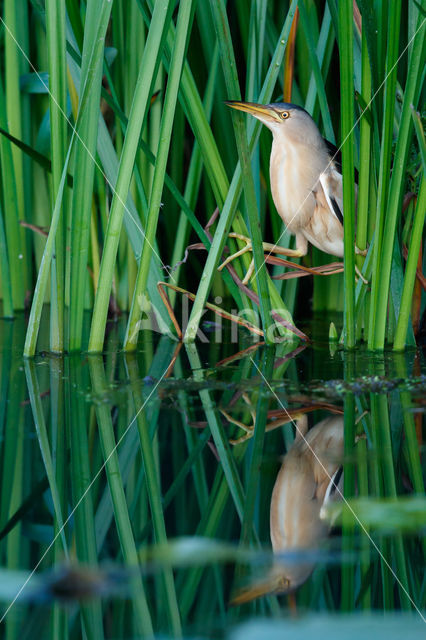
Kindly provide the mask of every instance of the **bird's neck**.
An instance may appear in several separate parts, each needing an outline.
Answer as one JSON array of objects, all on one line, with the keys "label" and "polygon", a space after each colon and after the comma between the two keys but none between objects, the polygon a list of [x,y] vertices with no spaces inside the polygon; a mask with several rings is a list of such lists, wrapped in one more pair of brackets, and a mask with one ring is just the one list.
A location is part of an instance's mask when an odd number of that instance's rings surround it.
[{"label": "bird's neck", "polygon": [[[290,231],[295,232],[298,225],[310,211],[311,204],[307,201],[314,182],[310,171],[306,172],[306,166],[303,165],[304,155],[299,152],[299,145],[287,140],[283,140],[279,137],[274,136],[271,152],[270,165],[270,182],[273,199],[278,212]],[[297,219],[294,218],[297,211]]]}]

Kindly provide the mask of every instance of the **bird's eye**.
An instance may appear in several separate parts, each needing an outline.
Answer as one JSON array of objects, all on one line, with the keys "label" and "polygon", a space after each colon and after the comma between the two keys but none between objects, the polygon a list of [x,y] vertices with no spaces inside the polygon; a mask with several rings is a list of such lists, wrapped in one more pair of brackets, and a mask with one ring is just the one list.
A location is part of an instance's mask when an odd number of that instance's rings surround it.
[{"label": "bird's eye", "polygon": [[281,119],[285,120],[286,119],[288,118],[290,114],[289,113],[288,111],[282,111],[280,114]]},{"label": "bird's eye", "polygon": [[278,584],[278,589],[281,590],[288,590],[290,587],[290,580],[286,577],[284,576],[280,578]]}]

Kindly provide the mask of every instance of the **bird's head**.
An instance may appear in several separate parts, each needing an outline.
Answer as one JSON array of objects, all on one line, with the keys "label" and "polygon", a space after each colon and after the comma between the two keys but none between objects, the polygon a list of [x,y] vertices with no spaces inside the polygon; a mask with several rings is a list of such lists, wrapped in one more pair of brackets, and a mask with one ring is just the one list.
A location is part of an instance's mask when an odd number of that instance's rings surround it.
[{"label": "bird's head", "polygon": [[265,105],[250,102],[232,101],[226,101],[226,104],[232,108],[249,113],[259,120],[272,131],[274,138],[290,140],[315,146],[323,144],[321,135],[316,124],[309,114],[302,107],[289,103],[273,103]]}]

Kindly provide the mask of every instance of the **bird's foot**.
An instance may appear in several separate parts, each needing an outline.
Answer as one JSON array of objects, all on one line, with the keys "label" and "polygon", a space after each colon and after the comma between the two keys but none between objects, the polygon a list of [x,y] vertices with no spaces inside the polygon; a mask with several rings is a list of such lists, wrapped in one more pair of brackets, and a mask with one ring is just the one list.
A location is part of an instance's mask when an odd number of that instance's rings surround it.
[{"label": "bird's foot", "polygon": [[354,440],[356,444],[357,443],[362,440],[367,440],[367,437],[365,433],[363,433],[361,434],[356,435]]},{"label": "bird's foot", "polygon": [[[367,248],[363,250],[361,250],[355,243],[355,253],[356,255],[360,255],[364,257],[367,256],[368,250]],[[355,270],[358,277],[362,280],[364,284],[368,284],[368,280],[366,280],[357,266],[356,264],[355,266]]]},{"label": "bird's foot", "polygon": [[[252,242],[248,237],[238,233],[230,232],[228,237],[239,240],[245,243],[245,246],[236,252],[226,258],[226,260],[217,268],[220,271],[231,262],[237,258],[252,250]],[[303,250],[297,249],[290,249],[281,247],[271,243],[263,242],[262,244],[263,252],[269,256],[272,254],[282,255],[290,257],[301,257],[306,254]],[[242,282],[245,286],[249,281],[255,271],[254,260],[252,259],[246,274]]]},{"label": "bird's foot", "polygon": [[[234,260],[239,257],[252,250],[252,244],[250,238],[238,233],[231,232],[228,237],[240,240],[244,242],[245,246],[231,255],[227,257],[225,261],[218,267],[219,272],[220,271]],[[247,284],[248,281],[252,274],[254,270],[254,261],[252,260],[246,275],[243,280],[243,284]]]},{"label": "bird's foot", "polygon": [[368,280],[364,277],[357,265],[355,265],[355,271],[357,275],[362,281],[363,283],[367,285],[368,284]]},{"label": "bird's foot", "polygon": [[[241,241],[245,243],[245,246],[233,254],[228,257],[218,268],[219,272],[220,271],[231,262],[237,258],[252,250],[252,244],[251,239],[241,234],[235,232],[231,232],[228,237],[236,239]],[[254,259],[252,259],[246,274],[242,281],[242,284],[247,285],[254,272]]]},{"label": "bird's foot", "polygon": [[361,250],[360,248],[355,245],[355,254],[365,256],[363,257],[367,256],[368,250],[368,249]]},{"label": "bird's foot", "polygon": [[[265,427],[265,433],[270,432],[286,424],[292,423],[296,425],[296,437],[304,437],[308,427],[306,411],[311,411],[317,407],[317,405],[309,405],[300,409],[292,410],[285,409],[276,411],[273,410],[267,413],[267,419]],[[248,425],[230,415],[227,411],[220,409],[221,412],[228,422],[235,425],[244,431],[244,435],[238,438],[228,440],[234,446],[245,442],[254,436],[257,417],[256,410],[248,394],[244,392],[242,398],[247,407],[252,420],[252,424]]]},{"label": "bird's foot", "polygon": [[[242,436],[238,438],[234,439],[229,439],[229,443],[234,446],[241,444],[253,437],[254,433],[254,426],[252,425],[248,426],[241,424],[242,425],[237,425],[239,426],[247,432]],[[228,420],[229,416],[224,412],[222,412]],[[236,422],[233,423],[237,424]]]},{"label": "bird's foot", "polygon": [[255,270],[254,260],[252,257],[249,267],[245,276],[242,282],[243,285],[247,285],[249,282]]},{"label": "bird's foot", "polygon": [[242,397],[249,410],[252,420],[252,425],[247,425],[231,416],[229,413],[221,409],[222,415],[231,423],[237,426],[245,432],[244,435],[236,439],[230,439],[229,442],[234,446],[242,443],[250,439],[254,434],[254,430],[256,419],[256,413],[254,408],[247,393],[243,393]]}]

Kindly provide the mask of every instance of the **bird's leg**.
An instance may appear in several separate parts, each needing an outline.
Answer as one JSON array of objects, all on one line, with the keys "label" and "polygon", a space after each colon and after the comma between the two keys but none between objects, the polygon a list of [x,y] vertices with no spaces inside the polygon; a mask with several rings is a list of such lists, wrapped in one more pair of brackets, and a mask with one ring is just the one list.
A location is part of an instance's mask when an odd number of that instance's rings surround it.
[{"label": "bird's leg", "polygon": [[265,252],[274,253],[279,255],[283,255],[287,257],[302,257],[306,255],[306,251],[302,248],[298,248],[294,249],[286,248],[273,244],[264,242],[263,245],[263,251]]},{"label": "bird's leg", "polygon": [[[307,252],[307,246],[299,246],[300,242],[297,242],[297,249],[284,248],[271,243],[263,242],[262,245],[264,253],[272,254],[273,253],[290,257],[303,257]],[[233,260],[243,255],[249,251],[252,251],[252,244],[250,238],[238,233],[230,232],[228,237],[240,240],[246,243],[244,247],[228,257],[217,269],[220,271]],[[254,271],[254,260],[252,259],[248,270],[242,282],[243,284],[247,284],[252,276]]]}]

